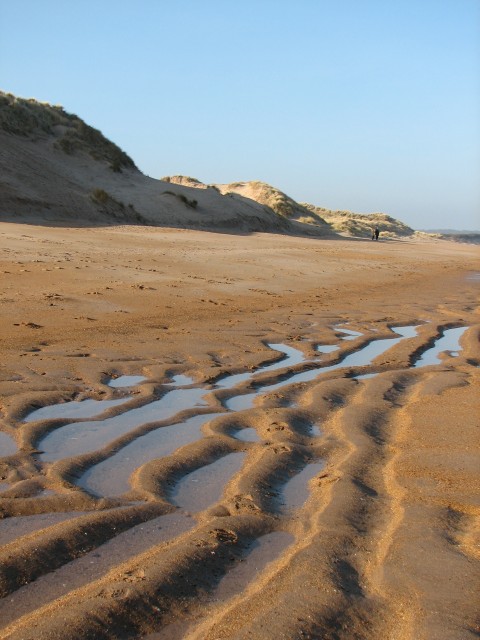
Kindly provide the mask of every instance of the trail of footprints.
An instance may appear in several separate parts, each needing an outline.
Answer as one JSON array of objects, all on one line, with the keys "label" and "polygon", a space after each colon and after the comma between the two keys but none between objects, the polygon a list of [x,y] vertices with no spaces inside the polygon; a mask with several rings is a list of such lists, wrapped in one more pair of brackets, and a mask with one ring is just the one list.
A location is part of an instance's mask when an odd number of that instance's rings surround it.
[{"label": "trail of footprints", "polygon": [[[416,367],[439,364],[441,357],[458,355],[463,326],[442,330],[435,340],[419,346],[416,327],[392,327],[393,337],[382,338],[336,327],[340,344],[317,346],[318,356],[308,361],[302,352],[286,345],[269,344],[284,357],[255,371],[227,376],[201,388],[185,376],[176,376],[161,398],[149,402],[129,396],[104,401],[88,400],[43,407],[25,417],[24,424],[39,423],[36,462],[48,478],[60,479],[64,488],[65,513],[51,512],[51,492],[41,485],[36,496],[37,515],[9,517],[9,511],[28,498],[15,498],[15,485],[0,483],[0,499],[5,517],[0,526],[0,617],[2,638],[40,638],[42,621],[50,616],[51,603],[58,600],[64,611],[86,612],[84,624],[94,625],[93,618],[115,620],[115,627],[126,633],[149,638],[174,637],[209,637],[209,615],[222,603],[225,618],[241,615],[235,603],[262,572],[274,572],[275,562],[301,535],[305,545],[315,517],[305,505],[335,479],[335,470],[326,471],[331,444],[321,431],[321,423],[351,413],[354,421],[365,419],[364,431],[376,447],[382,440],[382,424],[371,417],[362,398],[365,385],[376,385],[385,403],[384,420],[400,405],[404,389],[422,378],[410,375]],[[372,361],[403,340],[413,339],[411,368],[389,371],[378,379]],[[113,388],[128,388],[143,383],[143,376],[123,376],[109,382]],[[1,454],[12,455],[16,448],[12,438],[0,431]],[[177,611],[182,610],[182,625],[174,621]],[[177,592],[165,586],[175,581]],[[76,637],[74,628],[65,637]],[[38,627],[30,631],[32,619]],[[304,402],[297,405],[299,392]]]}]

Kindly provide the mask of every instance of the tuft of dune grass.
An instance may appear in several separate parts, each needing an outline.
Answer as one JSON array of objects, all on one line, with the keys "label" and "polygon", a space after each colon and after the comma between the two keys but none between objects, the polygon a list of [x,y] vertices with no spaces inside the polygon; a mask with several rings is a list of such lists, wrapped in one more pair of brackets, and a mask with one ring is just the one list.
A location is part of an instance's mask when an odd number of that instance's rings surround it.
[{"label": "tuft of dune grass", "polygon": [[135,163],[129,156],[116,145],[103,136],[100,131],[88,125],[77,116],[66,112],[62,106],[39,102],[33,98],[23,99],[8,93],[0,92],[0,128],[9,134],[32,138],[51,136],[55,138],[55,148],[67,154],[72,155],[78,152],[85,152],[98,161],[107,161],[113,172],[120,172],[124,168],[135,168]]}]

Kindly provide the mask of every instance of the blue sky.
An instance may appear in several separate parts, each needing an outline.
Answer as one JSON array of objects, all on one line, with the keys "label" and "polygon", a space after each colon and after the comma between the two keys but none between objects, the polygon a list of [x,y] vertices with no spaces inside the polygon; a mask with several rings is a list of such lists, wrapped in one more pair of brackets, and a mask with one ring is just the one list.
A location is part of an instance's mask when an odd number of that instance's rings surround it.
[{"label": "blue sky", "polygon": [[296,199],[331,208],[364,212],[383,211],[417,228],[480,229],[480,0],[179,0],[76,0],[0,0],[0,74],[2,90],[63,106],[103,132],[133,157],[140,170],[153,177],[176,174],[190,175],[208,183],[256,180],[267,181]]}]

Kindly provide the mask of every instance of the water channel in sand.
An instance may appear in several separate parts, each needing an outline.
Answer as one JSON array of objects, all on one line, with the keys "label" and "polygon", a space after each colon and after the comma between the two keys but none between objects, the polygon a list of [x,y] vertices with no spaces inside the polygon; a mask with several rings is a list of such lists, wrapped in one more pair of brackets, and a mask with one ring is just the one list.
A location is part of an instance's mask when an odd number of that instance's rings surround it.
[{"label": "water channel in sand", "polygon": [[237,439],[246,442],[258,442],[260,439],[257,432],[255,428],[244,428],[234,433],[233,436]]},{"label": "water channel in sand", "polygon": [[61,513],[50,513],[8,517],[0,519],[0,546],[4,546],[20,537],[31,533],[68,520],[83,516],[87,512],[63,512]]},{"label": "water channel in sand", "polygon": [[282,554],[285,549],[294,541],[294,537],[289,533],[280,531],[264,535],[257,539],[253,545],[250,552],[243,562],[239,564],[226,574],[219,584],[213,596],[213,601],[219,601],[226,600],[245,590],[249,583],[257,579],[260,573],[273,561]]},{"label": "water channel in sand", "polygon": [[166,386],[171,386],[180,387],[192,385],[194,382],[192,378],[183,374],[176,374],[178,375],[174,375],[171,379],[171,382],[167,383],[166,382]]},{"label": "water channel in sand", "polygon": [[17,451],[17,446],[14,440],[6,433],[0,432],[0,457],[12,455]]},{"label": "water channel in sand", "polygon": [[182,410],[198,407],[203,407],[207,404],[203,397],[209,392],[203,389],[176,389],[166,393],[163,397],[158,400],[116,416],[98,421],[81,422],[71,423],[52,432],[43,439],[39,446],[42,450],[41,459],[45,461],[54,461],[69,456],[69,457],[94,451],[105,446],[109,442],[147,423],[169,419]]},{"label": "water channel in sand", "polygon": [[[170,390],[159,400],[107,419],[70,423],[51,432],[40,443],[42,461],[51,461],[96,450],[114,439],[148,423],[172,418],[182,410],[206,406],[205,397],[209,389],[184,388]],[[77,483],[95,496],[118,496],[129,490],[129,477],[140,466],[151,460],[171,454],[178,448],[202,438],[201,427],[219,414],[196,415],[180,423],[158,428],[138,438],[104,461],[97,464],[85,472]],[[402,340],[416,337],[416,326],[392,327],[398,337],[373,340],[333,365],[316,367],[290,376],[279,383],[264,386],[251,393],[234,396],[225,402],[226,410],[237,411],[251,408],[258,397],[298,382],[307,382],[322,374],[339,369],[371,365],[374,359]],[[225,476],[225,483],[240,468],[244,454],[230,454],[188,475],[179,482],[174,498],[177,505],[187,510],[198,511],[213,503],[222,494],[214,491],[214,485],[224,485],[221,477]],[[25,420],[68,418],[99,415],[108,408],[127,402],[129,398],[102,401],[94,400],[56,404],[33,411]],[[283,369],[307,362],[302,351],[280,344],[268,344],[270,348],[285,354],[284,358],[253,371],[225,377],[215,384],[216,389],[229,389],[262,373]],[[414,366],[419,367],[440,362],[439,353],[448,352],[452,355],[460,349],[459,340],[466,327],[445,330],[433,346],[425,352]],[[307,466],[284,487],[284,509],[291,509],[305,498],[293,498],[296,492],[308,497],[308,480],[321,469],[321,463],[314,463]],[[245,442],[255,442],[259,440],[256,430],[251,427],[235,431],[234,437]],[[190,386],[193,382],[191,378],[180,374],[173,377],[168,386]],[[123,380],[120,386],[144,380],[144,376],[121,376],[115,381]],[[347,335],[342,340],[351,340],[361,336],[359,332],[336,328]],[[0,448],[3,441],[13,443],[6,434],[0,433]],[[337,345],[325,345],[325,353],[334,351]],[[320,435],[319,426],[312,425],[312,435]],[[377,375],[369,373],[355,377],[361,379]],[[322,353],[322,345],[316,348]]]},{"label": "water channel in sand", "polygon": [[[215,590],[208,598],[206,605],[211,603],[215,605],[222,603],[245,591],[249,585],[258,579],[264,571],[268,571],[270,565],[294,542],[294,538],[290,533],[279,531],[260,536],[251,546],[248,555],[239,563],[231,569],[222,577]],[[159,631],[141,637],[141,640],[181,640],[188,636],[189,629],[193,622],[197,625],[207,619],[209,611],[208,607],[203,615],[192,620],[187,617],[164,627]]]},{"label": "water channel in sand", "polygon": [[261,367],[256,371],[230,375],[217,381],[216,388],[225,389],[230,389],[241,383],[251,379],[255,375],[294,366],[305,362],[305,356],[301,351],[287,345],[270,343],[266,345],[274,350],[285,354],[286,357],[272,364]]},{"label": "water channel in sand", "polygon": [[[2,626],[64,595],[66,584],[70,591],[102,577],[110,569],[157,545],[167,542],[171,539],[193,528],[196,524],[194,520],[185,514],[177,513],[164,515],[140,524],[120,533],[88,553],[65,564],[51,572],[39,577],[34,581],[17,590],[6,598],[0,599],[0,616]],[[57,516],[56,522],[68,520],[68,514],[49,514],[43,518],[46,524],[54,524],[52,516]],[[21,518],[24,522],[34,516]],[[19,520],[19,518],[8,518],[7,520]]]},{"label": "water channel in sand", "polygon": [[346,334],[341,338],[344,340],[354,340],[363,335],[361,332],[355,331],[337,326],[335,327],[334,327],[337,333],[341,333]]},{"label": "water channel in sand", "polygon": [[415,367],[420,367],[440,364],[442,360],[440,356],[443,353],[447,353],[453,356],[457,355],[461,349],[460,340],[467,327],[456,327],[458,328],[447,329],[443,331],[443,335],[438,339],[437,339],[432,347],[426,350],[414,364]]},{"label": "water channel in sand", "polygon": [[324,461],[309,463],[299,472],[294,475],[284,484],[280,498],[280,512],[285,513],[300,508],[305,502],[309,495],[309,491],[308,482],[324,469]]},{"label": "water channel in sand", "polygon": [[99,415],[110,408],[126,403],[130,398],[124,398],[105,400],[86,399],[81,401],[73,401],[55,404],[37,409],[27,415],[22,421],[29,422],[41,420],[91,418]]},{"label": "water channel in sand", "polygon": [[202,437],[201,427],[207,422],[219,414],[206,414],[195,416],[181,423],[159,428],[135,440],[104,461],[95,465],[83,474],[78,481],[77,484],[94,495],[101,496],[115,496],[123,494],[129,490],[129,477],[140,466],[156,458],[165,457],[177,449]]},{"label": "water channel in sand", "polygon": [[147,379],[145,376],[139,375],[123,375],[116,378],[111,379],[107,385],[113,388],[120,388],[131,387],[139,384]]},{"label": "water channel in sand", "polygon": [[285,380],[275,384],[261,387],[252,393],[232,397],[225,402],[225,407],[232,411],[238,411],[252,408],[256,399],[260,396],[277,390],[289,385],[301,382],[307,382],[313,380],[321,374],[347,367],[354,367],[367,366],[371,365],[373,360],[382,354],[397,343],[406,338],[412,338],[416,336],[416,326],[406,326],[402,327],[392,327],[392,331],[401,337],[374,340],[368,343],[362,348],[348,355],[338,363],[330,366],[319,366],[300,373],[294,374]]},{"label": "water channel in sand", "polygon": [[316,351],[320,353],[327,354],[332,353],[336,351],[340,348],[338,345],[317,345],[316,347]]},{"label": "water channel in sand", "polygon": [[244,452],[228,454],[214,462],[204,466],[183,477],[178,483],[171,496],[173,503],[182,509],[194,513],[204,510],[216,502],[221,497],[225,485],[242,466],[245,456]]}]

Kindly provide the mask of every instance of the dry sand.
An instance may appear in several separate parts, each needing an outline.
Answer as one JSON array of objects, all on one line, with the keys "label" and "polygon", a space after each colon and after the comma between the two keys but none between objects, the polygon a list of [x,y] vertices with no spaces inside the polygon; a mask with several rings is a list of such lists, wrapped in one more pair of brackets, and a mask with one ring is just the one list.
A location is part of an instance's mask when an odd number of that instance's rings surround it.
[{"label": "dry sand", "polygon": [[[258,234],[248,236],[140,227],[77,229],[2,223],[0,227],[1,395],[0,445],[8,455],[0,459],[0,637],[18,640],[99,638],[278,639],[459,639],[479,637],[475,606],[478,583],[479,504],[476,490],[480,372],[478,290],[478,247],[441,242],[324,240]],[[33,409],[69,400],[126,398],[126,403],[109,408],[101,420],[158,400],[173,388],[164,385],[180,374],[192,377],[195,387],[209,391],[204,407],[185,407],[175,418],[136,420],[125,430],[100,440],[108,422],[98,422],[94,449],[48,461],[40,454],[46,434],[60,433],[73,419],[23,421]],[[136,467],[123,494],[97,497],[84,490],[80,478],[134,443],[199,414],[207,414],[200,436]],[[368,366],[327,371],[309,380],[264,391],[251,409],[226,412],[226,399],[253,391],[251,384],[272,385],[318,365],[317,345],[338,345],[339,349],[321,357],[321,364],[333,364],[373,340],[397,337],[389,327],[419,325],[416,336],[399,342]],[[458,355],[447,352],[436,366],[412,367],[411,363],[448,327],[465,326]],[[284,344],[305,354],[305,362],[253,374],[264,364],[277,362],[283,355],[266,344]],[[285,507],[287,479],[302,477],[302,469],[311,469],[306,496],[294,492],[290,508]],[[113,389],[106,383],[121,374],[145,376],[147,380],[133,389]],[[227,374],[248,372],[254,376],[229,389],[214,384]],[[175,487],[183,479],[187,497],[196,508],[175,508]],[[243,429],[254,429],[259,440],[247,442],[235,437]],[[354,340],[343,340],[337,325],[362,333]],[[225,464],[202,476],[205,466],[231,454]],[[114,479],[128,461],[110,466]],[[357,379],[352,375],[376,371],[375,377]]]}]

